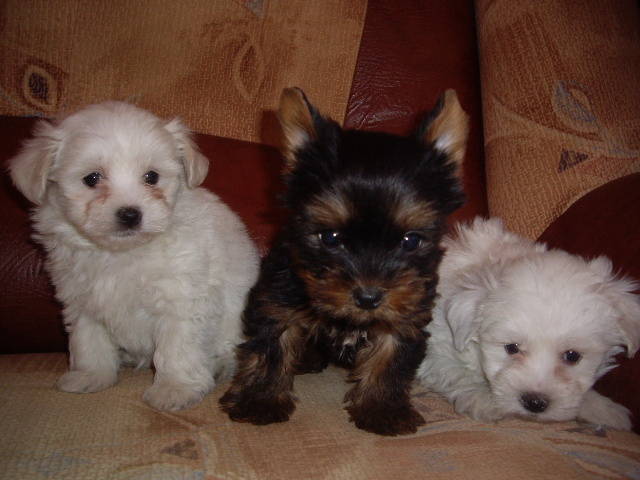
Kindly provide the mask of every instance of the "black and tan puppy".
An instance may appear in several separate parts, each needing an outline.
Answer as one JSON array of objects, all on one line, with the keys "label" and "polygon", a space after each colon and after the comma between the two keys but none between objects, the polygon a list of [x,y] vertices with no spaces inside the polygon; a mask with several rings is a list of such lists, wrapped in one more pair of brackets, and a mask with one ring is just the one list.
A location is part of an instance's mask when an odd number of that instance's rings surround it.
[{"label": "black and tan puppy", "polygon": [[436,271],[443,253],[439,246],[447,216],[464,202],[460,178],[469,122],[453,90],[447,91],[416,133],[408,137],[341,129],[337,123],[320,115],[299,89],[285,89],[280,100],[279,115],[285,138],[287,205],[293,214],[262,265],[260,277],[250,294],[244,317],[245,342],[238,349],[239,366],[231,386],[219,403],[233,420],[262,424],[286,421],[295,408],[292,390],[294,374],[319,371],[332,361],[351,369],[349,379],[354,385],[345,398],[346,408],[358,428],[385,435],[414,433],[425,420],[410,404],[410,385],[425,353],[423,328],[430,320],[438,279]]}]

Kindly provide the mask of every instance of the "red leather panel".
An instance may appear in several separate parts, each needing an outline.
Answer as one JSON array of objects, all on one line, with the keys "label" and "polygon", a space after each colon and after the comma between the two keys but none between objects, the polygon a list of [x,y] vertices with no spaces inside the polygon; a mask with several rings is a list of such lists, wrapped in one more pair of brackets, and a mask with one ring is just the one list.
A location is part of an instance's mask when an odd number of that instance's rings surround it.
[{"label": "red leather panel", "polygon": [[43,268],[44,255],[42,250],[30,240],[31,231],[28,211],[31,205],[12,185],[6,167],[6,161],[17,153],[22,139],[27,137],[34,122],[30,119],[0,117],[0,163],[3,167],[0,174],[0,349],[1,353],[14,353],[28,351],[61,351],[66,349],[66,340],[60,314],[60,307],[53,298],[53,289]]}]

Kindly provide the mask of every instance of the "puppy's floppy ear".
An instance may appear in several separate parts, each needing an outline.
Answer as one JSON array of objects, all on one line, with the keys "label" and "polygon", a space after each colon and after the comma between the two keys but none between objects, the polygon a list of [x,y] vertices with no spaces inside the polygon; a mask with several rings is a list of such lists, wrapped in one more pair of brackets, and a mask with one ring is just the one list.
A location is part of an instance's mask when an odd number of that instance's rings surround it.
[{"label": "puppy's floppy ear", "polygon": [[62,134],[59,128],[46,121],[42,120],[37,123],[32,138],[25,143],[20,153],[10,161],[9,166],[11,177],[17,188],[32,202],[38,205],[42,203],[46,190],[48,179],[62,141]]},{"label": "puppy's floppy ear", "polygon": [[189,130],[178,118],[174,118],[165,124],[165,127],[174,138],[184,167],[187,186],[190,188],[198,187],[205,179],[208,171],[209,163],[208,159],[200,153],[197,147],[193,141]]},{"label": "puppy's floppy ear", "polygon": [[296,152],[312,141],[318,139],[317,123],[321,118],[317,110],[307,99],[303,91],[296,87],[291,88],[286,88],[282,91],[277,115],[283,131],[283,152],[286,162],[286,170],[291,171],[295,165],[296,159]]},{"label": "puppy's floppy ear", "polygon": [[469,118],[460,105],[456,92],[452,89],[447,89],[439,99],[437,105],[423,121],[418,131],[418,137],[425,144],[446,154],[448,160],[455,168],[456,176],[461,177],[462,169],[469,129]]},{"label": "puppy's floppy ear", "polygon": [[601,256],[590,261],[589,265],[595,272],[603,277],[603,283],[599,287],[599,291],[604,294],[616,312],[616,322],[625,344],[628,357],[632,358],[640,347],[640,297],[632,292],[637,290],[639,285],[627,278],[614,276],[612,264],[610,260],[606,257]]},{"label": "puppy's floppy ear", "polygon": [[454,345],[457,351],[462,351],[468,343],[477,333],[482,321],[481,306],[489,293],[491,286],[496,281],[490,275],[477,272],[465,274],[454,288],[454,292],[447,297],[444,303],[444,315],[452,334]]}]

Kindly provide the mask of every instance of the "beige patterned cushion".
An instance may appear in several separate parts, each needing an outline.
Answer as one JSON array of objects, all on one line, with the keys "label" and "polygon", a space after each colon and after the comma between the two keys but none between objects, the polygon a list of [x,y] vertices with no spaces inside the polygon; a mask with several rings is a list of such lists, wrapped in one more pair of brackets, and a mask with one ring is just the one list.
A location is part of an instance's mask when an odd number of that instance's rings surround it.
[{"label": "beige patterned cushion", "polygon": [[448,403],[434,395],[417,388],[412,400],[429,422],[414,435],[389,438],[360,431],[348,422],[341,400],[347,388],[342,370],[331,368],[320,374],[296,377],[295,389],[301,401],[290,422],[261,427],[231,422],[216,406],[223,387],[210,394],[200,406],[180,413],[160,413],[149,408],[141,399],[144,389],[152,383],[150,370],[124,370],[117,386],[99,393],[79,395],[54,391],[53,384],[67,366],[64,354],[0,355],[0,478],[13,479],[325,479],[492,479],[571,479],[632,477],[640,472],[640,437],[631,433],[599,430],[574,423],[542,424],[511,420],[495,425],[481,424],[456,415]]},{"label": "beige patterned cushion", "polygon": [[103,100],[129,100],[164,117],[180,116],[197,132],[244,140],[273,142],[272,118],[263,116],[264,110],[276,107],[282,88],[295,85],[303,88],[314,101],[337,120],[343,120],[355,66],[366,10],[367,0],[330,0],[319,2],[300,0],[194,0],[187,2],[161,0],[89,2],[78,0],[47,2],[28,0],[3,0],[0,25],[0,48],[2,52],[0,75],[0,114],[53,114]]},{"label": "beige patterned cushion", "polygon": [[481,65],[487,185],[490,214],[505,218],[507,226],[519,233],[535,238],[573,202],[591,190],[611,180],[640,170],[640,10],[635,0],[476,0]]}]

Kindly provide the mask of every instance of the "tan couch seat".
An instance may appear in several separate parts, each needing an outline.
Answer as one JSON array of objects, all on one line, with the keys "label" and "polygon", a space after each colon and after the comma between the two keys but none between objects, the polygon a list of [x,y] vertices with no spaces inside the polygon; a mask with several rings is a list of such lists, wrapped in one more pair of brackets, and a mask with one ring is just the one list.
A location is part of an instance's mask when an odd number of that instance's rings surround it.
[{"label": "tan couch seat", "polygon": [[15,479],[255,479],[376,479],[447,478],[538,479],[637,478],[640,473],[640,436],[573,423],[542,424],[516,420],[503,421],[500,428],[475,422],[455,414],[446,400],[417,388],[412,400],[428,421],[415,435],[403,437],[381,437],[358,430],[349,421],[340,403],[347,388],[344,371],[333,367],[320,374],[296,377],[295,390],[299,398],[298,408],[289,422],[261,427],[233,423],[216,406],[224,386],[220,386],[196,408],[176,413],[155,412],[142,401],[142,393],[152,382],[151,370],[123,370],[118,385],[103,392],[82,395],[59,392],[53,386],[58,376],[65,372],[67,360],[65,354],[0,355],[0,422],[4,430],[0,438],[0,478]]}]

